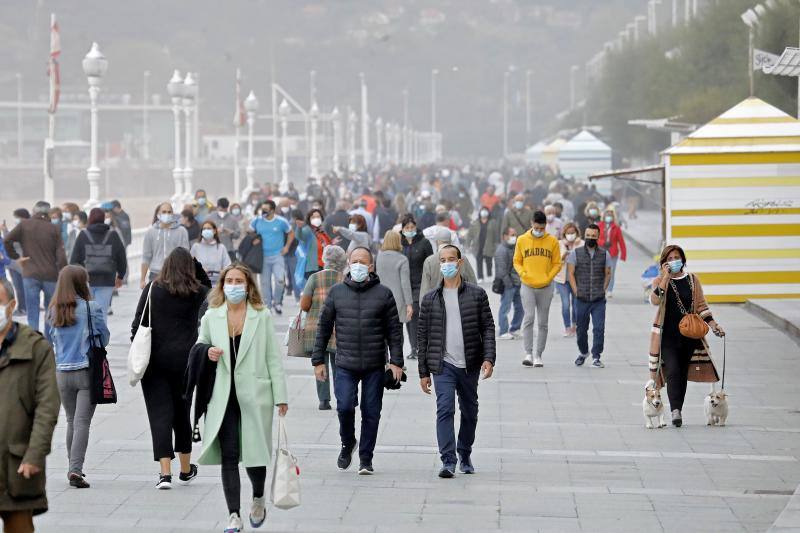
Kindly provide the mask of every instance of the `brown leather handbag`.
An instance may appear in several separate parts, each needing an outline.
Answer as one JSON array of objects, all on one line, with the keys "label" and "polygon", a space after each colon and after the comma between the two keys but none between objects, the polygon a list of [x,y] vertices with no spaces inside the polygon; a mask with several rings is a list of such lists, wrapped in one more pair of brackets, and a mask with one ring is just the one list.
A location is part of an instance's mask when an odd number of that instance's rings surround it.
[{"label": "brown leather handbag", "polygon": [[[675,295],[677,304],[683,316],[679,323],[679,330],[682,335],[688,338],[695,339],[702,339],[709,333],[709,326],[696,312],[687,312],[681,300],[677,288],[671,279],[670,283]],[[694,284],[690,273],[689,280],[692,292],[692,300],[691,309],[694,311]]]}]

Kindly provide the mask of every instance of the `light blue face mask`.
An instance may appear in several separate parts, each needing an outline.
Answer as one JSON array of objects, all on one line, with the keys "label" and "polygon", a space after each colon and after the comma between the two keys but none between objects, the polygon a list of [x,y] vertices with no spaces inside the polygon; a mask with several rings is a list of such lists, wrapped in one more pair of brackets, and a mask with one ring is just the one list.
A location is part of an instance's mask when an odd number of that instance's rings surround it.
[{"label": "light blue face mask", "polygon": [[451,279],[455,277],[458,272],[458,264],[455,262],[449,262],[447,263],[442,263],[440,266],[440,270],[442,274],[445,279]]},{"label": "light blue face mask", "polygon": [[213,239],[214,235],[214,230],[210,229],[203,229],[201,233],[203,238],[204,239],[209,241]]},{"label": "light blue face mask", "polygon": [[354,263],[350,265],[350,274],[352,280],[358,283],[362,282],[366,280],[369,274],[369,266],[359,263]]},{"label": "light blue face mask", "polygon": [[518,210],[519,210],[523,209],[524,205],[525,204],[521,201],[517,201],[514,203],[514,207]]},{"label": "light blue face mask", "polygon": [[162,213],[160,214],[159,215],[159,221],[163,224],[168,224],[172,223],[174,219],[174,215],[170,213]]},{"label": "light blue face mask", "polygon": [[683,261],[679,259],[675,259],[677,260],[670,261],[667,263],[669,267],[671,273],[676,273],[680,272],[683,266]]},{"label": "light blue face mask", "polygon": [[227,300],[231,303],[237,304],[243,301],[247,296],[247,291],[245,285],[225,285],[223,290]]},{"label": "light blue face mask", "polygon": [[543,236],[544,236],[545,232],[544,231],[534,230],[536,229],[532,230],[532,233],[535,237],[540,238]]},{"label": "light blue face mask", "polygon": [[416,230],[412,231],[403,231],[403,235],[407,238],[409,239],[413,239],[416,236],[417,232]]}]

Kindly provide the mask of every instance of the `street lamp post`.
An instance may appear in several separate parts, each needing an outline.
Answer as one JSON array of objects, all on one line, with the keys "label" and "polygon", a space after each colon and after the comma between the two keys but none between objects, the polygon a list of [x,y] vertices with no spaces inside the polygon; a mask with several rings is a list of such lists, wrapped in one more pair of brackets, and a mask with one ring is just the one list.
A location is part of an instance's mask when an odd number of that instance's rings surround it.
[{"label": "street lamp post", "polygon": [[180,122],[181,114],[181,108],[184,84],[179,71],[175,70],[172,77],[167,85],[167,91],[171,98],[173,106],[172,107],[174,118],[174,150],[175,150],[173,171],[172,171],[174,183],[174,193],[171,201],[176,205],[180,200],[183,194],[182,181],[181,182],[182,175],[180,149],[181,139]]},{"label": "street lamp post", "polygon": [[355,145],[356,141],[356,124],[358,120],[355,112],[351,109],[348,116],[348,167],[350,171],[356,171],[356,149]]},{"label": "street lamp post", "polygon": [[362,159],[365,168],[369,166],[371,162],[370,143],[369,141],[370,121],[368,109],[368,91],[364,73],[360,73],[361,87],[361,124],[362,146]]},{"label": "street lamp post", "polygon": [[400,163],[407,164],[410,157],[410,149],[408,141],[409,113],[409,93],[408,89],[404,89],[402,94],[403,96],[403,113],[402,136],[402,159]]},{"label": "street lamp post", "polygon": [[191,165],[192,144],[191,141],[194,131],[192,125],[193,107],[197,93],[197,86],[194,78],[191,72],[188,72],[184,81],[183,102],[185,118],[185,165],[183,170],[184,192],[184,197],[187,202],[192,200],[193,182],[193,169]]},{"label": "street lamp post", "polygon": [[283,99],[278,109],[280,117],[281,129],[281,147],[282,151],[281,174],[280,190],[283,192],[288,190],[289,181],[288,146],[287,130],[288,126],[288,116],[290,112],[290,108],[286,99]]},{"label": "street lamp post", "polygon": [[340,114],[338,107],[334,107],[331,113],[331,117],[333,129],[333,151],[332,162],[333,170],[338,173],[340,166],[341,129]]},{"label": "street lamp post", "polygon": [[319,177],[318,159],[317,150],[317,134],[319,114],[319,109],[317,104],[314,100],[309,111],[311,132],[310,139],[310,175],[315,178]]},{"label": "street lamp post", "polygon": [[436,134],[436,78],[439,73],[438,69],[434,68],[431,72],[431,134]]},{"label": "street lamp post", "polygon": [[16,73],[17,87],[17,157],[20,162],[23,157],[23,148],[24,144],[23,137],[23,128],[22,105],[23,98],[22,79],[22,73]]},{"label": "street lamp post", "polygon": [[383,121],[381,117],[378,117],[375,122],[376,134],[376,156],[375,160],[376,164],[381,164],[383,161]]},{"label": "street lamp post", "polygon": [[531,119],[531,92],[532,70],[528,69],[526,72],[526,140],[525,138],[526,145],[531,142],[531,128],[532,124]]},{"label": "street lamp post", "polygon": [[149,160],[150,156],[149,145],[149,123],[148,118],[149,80],[151,74],[149,70],[144,70],[143,93],[142,122],[142,156],[144,160]]},{"label": "street lamp post", "polygon": [[504,158],[508,156],[508,116],[509,106],[508,101],[509,81],[510,73],[507,69],[504,73],[503,84],[503,107],[502,111],[503,115],[503,134],[502,138],[503,146],[503,156]]},{"label": "street lamp post", "polygon": [[401,127],[399,123],[395,123],[393,128],[394,144],[394,160],[396,164],[401,165]]},{"label": "street lamp post", "polygon": [[99,202],[99,184],[100,172],[97,155],[98,145],[97,102],[100,89],[101,80],[108,67],[108,61],[100,51],[96,41],[81,63],[89,84],[91,128],[90,165],[87,171],[87,179],[89,183],[89,198],[85,206],[86,208],[93,207]]},{"label": "street lamp post", "polygon": [[248,196],[255,189],[254,176],[253,151],[255,117],[259,107],[259,103],[252,90],[244,102],[245,110],[247,114],[248,134],[248,156],[246,168],[246,175],[247,185],[242,197]]}]

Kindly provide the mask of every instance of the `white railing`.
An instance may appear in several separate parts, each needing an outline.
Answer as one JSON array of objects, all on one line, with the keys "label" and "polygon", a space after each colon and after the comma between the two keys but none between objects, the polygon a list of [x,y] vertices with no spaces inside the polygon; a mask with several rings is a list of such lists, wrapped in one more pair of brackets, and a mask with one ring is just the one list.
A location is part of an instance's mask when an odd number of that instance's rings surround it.
[{"label": "white railing", "polygon": [[140,266],[142,257],[144,236],[148,228],[146,227],[132,230],[132,240],[127,250],[128,272],[128,279],[132,281],[138,281],[141,275]]}]

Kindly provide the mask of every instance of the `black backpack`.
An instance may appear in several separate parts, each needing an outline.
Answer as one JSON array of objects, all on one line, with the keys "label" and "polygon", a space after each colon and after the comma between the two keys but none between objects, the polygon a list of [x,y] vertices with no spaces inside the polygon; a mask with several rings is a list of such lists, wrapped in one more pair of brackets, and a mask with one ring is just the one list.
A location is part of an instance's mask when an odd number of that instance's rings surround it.
[{"label": "black backpack", "polygon": [[113,246],[108,242],[113,231],[109,228],[101,244],[97,244],[88,230],[84,230],[86,236],[89,242],[85,244],[85,267],[89,274],[112,275],[117,272],[116,264],[113,255]]}]

